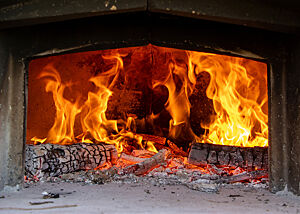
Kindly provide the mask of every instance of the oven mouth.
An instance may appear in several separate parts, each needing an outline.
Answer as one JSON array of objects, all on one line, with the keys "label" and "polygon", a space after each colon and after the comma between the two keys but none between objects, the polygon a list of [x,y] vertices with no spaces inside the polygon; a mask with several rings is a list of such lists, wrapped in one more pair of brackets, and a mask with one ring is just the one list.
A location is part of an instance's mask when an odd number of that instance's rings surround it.
[{"label": "oven mouth", "polygon": [[[26,181],[47,176],[57,176],[82,170],[107,170],[117,166],[120,174],[138,164],[154,159],[157,163],[142,171],[130,172],[139,175],[145,175],[158,169],[174,173],[181,169],[198,171],[208,175],[215,171],[218,176],[234,176],[241,173],[248,174],[244,180],[259,180],[267,176],[268,160],[267,150],[268,146],[268,124],[267,64],[249,59],[224,55],[162,47],[150,44],[143,46],[83,52],[38,58],[31,61],[28,67],[28,98],[26,151],[25,168]],[[85,152],[90,154],[83,157]]]}]

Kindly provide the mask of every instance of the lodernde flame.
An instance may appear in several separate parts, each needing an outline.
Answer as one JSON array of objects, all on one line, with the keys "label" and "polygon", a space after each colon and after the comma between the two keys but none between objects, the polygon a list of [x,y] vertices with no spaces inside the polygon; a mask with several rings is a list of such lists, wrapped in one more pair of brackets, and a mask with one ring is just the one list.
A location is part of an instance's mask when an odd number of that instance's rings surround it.
[{"label": "lodernde flame", "polygon": [[[79,100],[71,101],[64,96],[65,89],[71,87],[73,83],[64,83],[56,69],[52,64],[48,64],[39,75],[39,79],[43,79],[46,83],[45,90],[52,94],[56,110],[56,115],[53,126],[48,133],[47,139],[32,138],[32,141],[41,143],[46,142],[64,144],[71,144],[78,141],[79,136],[81,142],[92,143],[96,141],[114,144],[121,153],[126,142],[126,137],[135,139],[141,149],[146,147],[142,142],[142,137],[129,130],[135,119],[127,116],[127,124],[120,129],[117,120],[107,119],[106,113],[109,101],[112,95],[112,89],[118,81],[118,77],[125,72],[133,72],[137,69],[143,69],[143,63],[148,62],[151,66],[153,74],[147,83],[153,90],[159,86],[165,87],[168,91],[168,99],[164,106],[171,116],[169,127],[169,137],[174,140],[178,139],[188,142],[194,141],[202,142],[203,137],[195,135],[190,124],[190,118],[191,104],[189,98],[193,93],[197,80],[197,76],[203,72],[207,72],[210,77],[209,84],[206,90],[206,96],[213,101],[214,115],[206,115],[211,118],[209,123],[201,122],[201,128],[206,130],[205,137],[206,141],[215,144],[229,145],[247,147],[262,146],[268,146],[267,87],[267,69],[266,64],[247,59],[200,52],[179,50],[148,45],[148,46],[124,49],[116,49],[101,55],[105,63],[110,65],[106,70],[97,74],[89,79],[96,89],[88,92],[87,98],[82,104]],[[82,132],[78,137],[74,135],[74,124],[77,117],[80,117],[80,121]],[[127,71],[124,68],[124,57],[131,57],[132,65]],[[160,114],[154,115],[152,111],[148,118],[157,118]],[[154,145],[147,145],[149,150],[156,151]]]},{"label": "lodernde flame", "polygon": [[263,147],[268,146],[268,120],[267,76],[267,69],[266,64],[243,58],[225,56],[213,54],[194,52],[187,52],[193,68],[189,70],[193,72],[189,75],[191,81],[195,84],[195,76],[202,72],[208,72],[210,75],[210,82],[206,92],[207,97],[212,99],[215,113],[210,124],[202,124],[202,127],[208,130],[207,136],[210,141],[215,144],[229,145],[245,147],[251,147],[258,146]]},{"label": "lodernde flame", "polygon": [[[95,92],[89,91],[87,100],[81,105],[79,105],[79,100],[72,102],[65,97],[64,94],[66,88],[72,84],[68,83],[63,83],[58,71],[50,63],[45,67],[38,78],[46,80],[45,92],[51,92],[56,109],[56,114],[53,126],[48,133],[47,138],[41,139],[35,137],[30,140],[36,143],[42,143],[46,142],[56,144],[71,144],[77,142],[76,138],[80,138],[79,142],[90,143],[97,141],[115,145],[119,153],[121,153],[123,149],[124,138],[128,137],[137,141],[136,143],[143,149],[147,146],[147,149],[154,152],[158,152],[149,141],[147,145],[142,145],[142,137],[131,132],[127,132],[123,130],[119,131],[118,128],[117,120],[109,120],[106,116],[107,105],[112,93],[110,89],[115,83],[118,77],[119,73],[123,68],[123,61],[120,55],[117,51],[112,51],[110,55],[103,55],[102,58],[112,64],[111,68],[106,71],[95,76],[88,80],[97,87]],[[74,130],[75,119],[80,113],[82,133],[81,135],[75,137]],[[127,123],[130,123],[130,117]]]}]

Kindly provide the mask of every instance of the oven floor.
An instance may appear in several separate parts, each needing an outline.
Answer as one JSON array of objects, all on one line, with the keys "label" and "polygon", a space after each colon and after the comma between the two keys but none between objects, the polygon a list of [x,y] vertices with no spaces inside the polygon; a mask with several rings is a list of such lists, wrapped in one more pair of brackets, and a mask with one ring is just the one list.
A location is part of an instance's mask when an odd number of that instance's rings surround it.
[{"label": "oven floor", "polygon": [[[261,189],[239,185],[228,185],[221,187],[219,193],[209,193],[192,190],[182,185],[174,186],[156,186],[149,184],[120,184],[112,183],[101,185],[85,185],[70,183],[37,183],[17,192],[11,193],[0,193],[0,213],[69,213],[73,214],[94,213],[100,214],[113,213],[195,213],[245,213],[300,213],[300,197],[284,194],[272,194],[265,189]],[[60,193],[60,198],[42,199],[42,192]],[[51,203],[38,205],[31,205],[30,202],[44,202],[51,201]]]}]

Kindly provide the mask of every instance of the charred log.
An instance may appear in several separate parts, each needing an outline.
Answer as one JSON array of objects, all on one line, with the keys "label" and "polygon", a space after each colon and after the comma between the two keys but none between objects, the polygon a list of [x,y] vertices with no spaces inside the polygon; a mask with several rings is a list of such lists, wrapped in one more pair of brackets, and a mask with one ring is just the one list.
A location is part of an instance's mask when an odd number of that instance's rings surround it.
[{"label": "charred log", "polygon": [[144,161],[146,159],[144,158],[137,157],[135,156],[125,154],[127,153],[122,153],[120,157],[121,158],[127,161],[135,163],[139,163]]},{"label": "charred log", "polygon": [[145,134],[138,134],[143,137],[143,141],[148,142],[148,141],[153,142],[156,144],[158,144],[165,145],[166,141],[166,138],[160,136]]},{"label": "charred log", "polygon": [[145,174],[161,164],[165,163],[169,152],[165,149],[163,149],[153,156],[153,157],[145,159],[144,161],[133,165],[131,165],[123,169],[123,173],[121,174],[128,174],[132,173],[136,175],[141,175]]},{"label": "charred log", "polygon": [[190,154],[189,152],[188,162],[195,165],[204,166],[208,164],[214,164],[217,166],[225,166],[227,165],[236,167],[238,166],[243,168],[247,168],[248,170],[259,169],[268,169],[268,148],[262,147],[239,147],[220,145],[216,145],[205,143],[207,144],[198,143],[194,143],[191,147]]},{"label": "charred log", "polygon": [[188,155],[188,153],[179,148],[177,145],[169,140],[167,140],[167,145],[168,143],[169,148],[173,154],[178,155],[185,157],[189,156]]},{"label": "charred log", "polygon": [[74,172],[80,170],[93,169],[100,165],[108,162],[115,163],[118,158],[116,149],[113,145],[101,144],[96,145],[92,144],[76,143],[78,144],[68,145],[45,144],[35,145],[26,145],[25,152],[26,157],[25,160],[25,175],[30,176],[35,176],[39,178],[45,176],[58,176],[67,173]]}]

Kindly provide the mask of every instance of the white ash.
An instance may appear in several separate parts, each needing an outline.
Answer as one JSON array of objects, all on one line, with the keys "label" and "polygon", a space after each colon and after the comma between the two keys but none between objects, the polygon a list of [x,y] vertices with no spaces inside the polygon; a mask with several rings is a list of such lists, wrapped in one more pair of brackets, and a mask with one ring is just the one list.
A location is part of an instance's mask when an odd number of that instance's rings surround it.
[{"label": "white ash", "polygon": [[[81,171],[70,173],[64,174],[60,176],[56,177],[51,176],[47,177],[44,177],[39,180],[42,182],[48,182],[57,183],[61,182],[74,183],[79,183],[84,185],[101,184],[111,183],[130,184],[140,183],[149,184],[156,186],[175,185],[183,185],[191,189],[199,191],[213,193],[217,193],[220,186],[228,185],[230,184],[222,184],[218,183],[219,175],[212,175],[203,173],[200,171],[195,171],[188,169],[183,168],[181,169],[174,169],[168,168],[166,169],[162,166],[154,169],[147,174],[143,176],[138,176],[131,174],[119,175],[121,170],[114,166],[108,169],[104,170],[97,170]],[[238,183],[232,185],[245,185],[251,187],[263,188],[264,189],[268,187],[268,183],[265,178],[262,182]],[[26,183],[30,185],[35,181],[28,181],[27,179]]]}]

